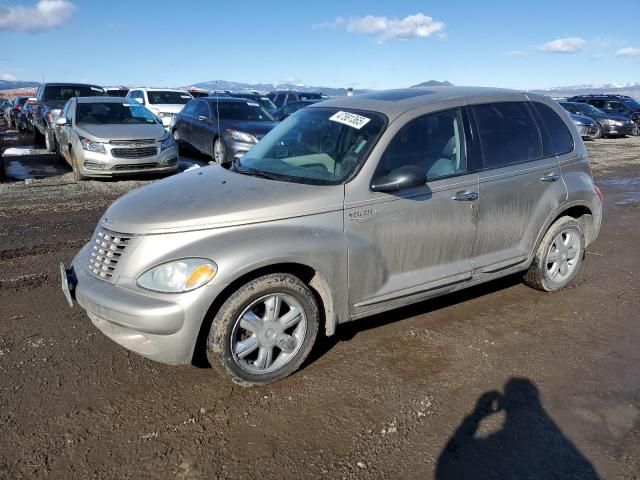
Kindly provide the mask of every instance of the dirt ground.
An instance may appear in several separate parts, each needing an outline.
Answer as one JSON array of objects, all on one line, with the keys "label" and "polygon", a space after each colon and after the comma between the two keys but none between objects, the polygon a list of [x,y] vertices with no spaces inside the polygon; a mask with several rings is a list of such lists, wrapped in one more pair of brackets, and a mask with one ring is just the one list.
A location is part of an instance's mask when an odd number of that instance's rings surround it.
[{"label": "dirt ground", "polygon": [[[59,288],[58,262],[68,263],[90,236],[101,214],[114,199],[149,180],[74,183],[67,167],[40,151],[4,159],[10,174],[25,179],[0,182],[0,478],[121,479],[305,478],[528,479],[640,479],[640,254],[640,137],[588,142],[597,183],[605,193],[604,223],[599,239],[589,247],[583,268],[572,287],[552,295],[532,290],[513,277],[383,315],[339,327],[336,337],[320,339],[310,361],[294,376],[265,388],[241,389],[206,368],[163,366],[126,351],[98,332],[80,308],[69,309]],[[12,133],[5,133],[5,147],[26,142]]]}]

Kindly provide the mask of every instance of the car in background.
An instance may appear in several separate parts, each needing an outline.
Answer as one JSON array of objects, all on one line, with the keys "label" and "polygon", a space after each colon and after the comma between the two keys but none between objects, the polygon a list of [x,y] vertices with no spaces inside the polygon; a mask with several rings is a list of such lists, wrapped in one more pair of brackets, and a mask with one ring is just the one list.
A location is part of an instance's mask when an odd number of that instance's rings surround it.
[{"label": "car in background", "polygon": [[566,110],[573,115],[578,115],[590,117],[597,122],[600,128],[600,134],[594,137],[595,138],[612,136],[633,135],[635,124],[626,117],[610,115],[588,103],[572,102],[560,102],[560,105]]},{"label": "car in background", "polygon": [[63,107],[69,99],[76,97],[87,97],[99,95],[105,95],[104,89],[97,85],[73,83],[45,83],[38,87],[36,94],[36,107],[33,112],[33,121],[36,136],[44,139],[45,147],[48,152],[54,152],[57,147],[55,143],[54,128],[56,120],[60,114]]},{"label": "car in background", "polygon": [[277,125],[272,116],[256,102],[242,98],[222,97],[208,97],[191,100],[176,117],[172,129],[172,135],[179,148],[193,149],[211,157],[216,162],[223,165],[227,165],[240,158],[247,152],[265,135]]},{"label": "car in background", "polygon": [[253,101],[259,104],[268,112],[273,115],[273,114],[277,109],[276,105],[265,95],[258,92],[226,92],[228,96],[235,98],[242,98]]},{"label": "car in background", "polygon": [[24,105],[30,97],[23,96],[15,98],[9,105],[5,110],[5,122],[8,129],[15,128],[18,126],[18,116]]},{"label": "car in background", "polygon": [[134,100],[143,105],[160,118],[165,128],[169,129],[173,123],[172,121],[174,116],[181,111],[184,106],[193,98],[191,94],[184,90],[176,89],[144,88],[135,88],[130,90],[126,97]]},{"label": "car in background", "polygon": [[319,92],[308,92],[284,90],[282,91],[275,91],[271,92],[266,96],[279,108],[289,103],[306,100],[326,100],[328,97]]},{"label": "car in background", "polygon": [[598,123],[594,120],[589,117],[581,115],[569,114],[580,135],[584,139],[596,139],[602,137],[602,130]]},{"label": "car in background", "polygon": [[310,100],[306,100],[291,102],[279,108],[274,112],[272,114],[277,121],[281,121],[285,119],[292,114],[301,109],[310,105],[323,101],[319,99],[314,99]]},{"label": "car in background", "polygon": [[625,118],[632,121],[634,125],[630,134],[635,136],[640,135],[640,102],[629,96],[619,95],[602,94],[600,95],[582,95],[574,96],[568,99],[569,102],[585,103],[593,106],[599,109],[608,115]]},{"label": "car in background", "polygon": [[209,90],[201,88],[195,87],[189,87],[185,90],[194,98],[198,98],[205,97],[209,96]]},{"label": "car in background", "polygon": [[178,167],[178,157],[175,143],[155,114],[134,100],[111,97],[96,97],[74,98],[68,101],[55,125],[55,131],[59,155],[72,166],[74,179],[80,181],[87,177],[109,177],[117,175],[139,173],[174,173]]},{"label": "car in background", "polygon": [[29,98],[25,103],[18,115],[17,122],[17,128],[21,134],[35,134],[35,131],[33,123],[33,114],[36,108],[35,101],[37,100],[34,98]]},{"label": "car in background", "polygon": [[104,88],[105,91],[108,96],[117,97],[122,97],[122,98],[126,97],[130,89],[128,87],[122,86],[109,86]]}]

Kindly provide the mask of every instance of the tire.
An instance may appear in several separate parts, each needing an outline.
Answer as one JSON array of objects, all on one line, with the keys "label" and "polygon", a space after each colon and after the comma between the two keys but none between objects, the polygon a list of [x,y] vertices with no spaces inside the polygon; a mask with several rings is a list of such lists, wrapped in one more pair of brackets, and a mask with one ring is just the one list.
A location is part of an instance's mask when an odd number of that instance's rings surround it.
[{"label": "tire", "polygon": [[603,130],[601,125],[598,124],[596,133],[590,136],[591,140],[592,138],[593,140],[602,138],[603,134]]},{"label": "tire", "polygon": [[631,135],[634,136],[640,136],[640,123],[634,123],[634,124]]},{"label": "tire", "polygon": [[557,220],[549,229],[543,238],[534,257],[532,264],[524,276],[524,281],[529,287],[548,292],[556,291],[565,287],[574,279],[582,264],[585,251],[585,242],[583,228],[573,217],[565,216]]},{"label": "tire", "polygon": [[79,182],[84,180],[87,178],[79,171],[78,161],[73,151],[74,150],[70,150],[71,165],[72,169],[73,177],[74,180]]},{"label": "tire", "polygon": [[227,158],[227,150],[224,141],[221,137],[217,137],[214,142],[213,145],[212,157],[214,161],[218,164],[222,165],[227,163],[228,159]]},{"label": "tire", "polygon": [[[246,387],[271,383],[289,376],[297,370],[307,357],[315,342],[320,322],[318,306],[313,293],[299,278],[289,274],[270,274],[251,281],[240,288],[229,297],[219,309],[213,321],[208,334],[206,352],[210,364],[217,370],[230,376],[234,383]],[[270,307],[277,313],[270,317]],[[274,298],[280,298],[279,307],[275,308],[278,303]]]}]

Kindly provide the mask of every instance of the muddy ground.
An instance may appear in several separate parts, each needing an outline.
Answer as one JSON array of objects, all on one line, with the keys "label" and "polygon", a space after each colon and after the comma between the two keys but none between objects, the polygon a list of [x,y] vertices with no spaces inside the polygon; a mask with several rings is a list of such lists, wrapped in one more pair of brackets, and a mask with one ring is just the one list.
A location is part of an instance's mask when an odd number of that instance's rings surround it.
[{"label": "muddy ground", "polygon": [[[296,375],[264,388],[243,389],[205,368],[163,366],[128,352],[97,332],[80,308],[69,309],[59,289],[58,262],[68,262],[91,234],[104,209],[117,197],[149,180],[74,183],[67,167],[45,154],[4,158],[11,174],[28,180],[0,182],[0,478],[123,478],[184,479],[239,478],[520,478],[582,478],[639,479],[640,467],[640,138],[589,141],[595,178],[605,193],[605,217],[600,237],[588,250],[582,271],[571,288],[552,294],[531,290],[514,277],[341,327],[335,337],[321,339],[311,359]],[[5,131],[7,142],[14,146],[29,142]]]}]

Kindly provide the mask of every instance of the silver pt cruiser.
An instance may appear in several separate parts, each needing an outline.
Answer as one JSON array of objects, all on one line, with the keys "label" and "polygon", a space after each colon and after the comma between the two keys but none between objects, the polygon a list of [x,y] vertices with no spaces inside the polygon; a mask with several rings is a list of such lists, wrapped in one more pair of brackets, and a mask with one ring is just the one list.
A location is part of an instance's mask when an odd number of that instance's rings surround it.
[{"label": "silver pt cruiser", "polygon": [[116,342],[151,359],[171,364],[191,363],[196,352],[205,351],[211,364],[244,385],[264,384],[283,378],[298,369],[310,352],[320,328],[332,336],[337,325],[522,271],[527,285],[552,292],[569,284],[580,269],[587,246],[599,235],[603,197],[592,181],[587,151],[565,110],[545,97],[506,90],[458,87],[386,91],[332,100],[300,110],[270,132],[230,170],[212,166],[165,179],[132,192],[115,202],[106,212],[89,243],[78,254],[68,270],[61,265],[63,289],[71,306],[74,298],[97,327]]}]

